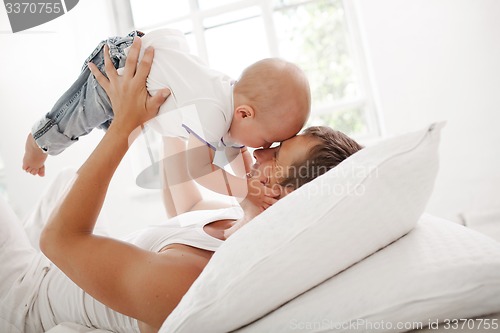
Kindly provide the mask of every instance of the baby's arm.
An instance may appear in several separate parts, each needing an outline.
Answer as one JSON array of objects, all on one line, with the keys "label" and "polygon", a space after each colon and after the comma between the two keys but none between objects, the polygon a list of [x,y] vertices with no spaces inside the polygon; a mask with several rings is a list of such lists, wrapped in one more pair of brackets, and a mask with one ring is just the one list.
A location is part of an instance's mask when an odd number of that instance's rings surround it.
[{"label": "baby's arm", "polygon": [[190,176],[187,169],[186,154],[187,143],[184,139],[175,137],[163,137],[163,158],[161,162],[160,175],[162,182],[163,198],[168,218],[173,217],[188,211],[200,201],[203,199],[197,186]]},{"label": "baby's arm", "polygon": [[187,157],[189,173],[194,180],[201,185],[211,190],[221,194],[232,196],[239,198],[244,198],[247,193],[247,184],[246,179],[234,176],[226,172],[217,166],[213,164],[214,150],[201,141],[197,139],[195,135],[190,134],[188,141]]},{"label": "baby's arm", "polygon": [[226,152],[226,157],[230,165],[232,170],[237,177],[244,178],[250,173],[252,164],[253,164],[253,160],[249,152],[246,147],[241,148],[227,148],[225,152]]},{"label": "baby's arm", "polygon": [[191,177],[199,184],[209,189],[218,193],[235,197],[242,201],[245,197],[262,209],[265,209],[277,201],[274,197],[278,195],[272,190],[266,187],[256,179],[248,179],[245,177],[237,177],[227,172],[213,164],[214,150],[199,140],[192,134],[190,134],[187,153],[188,167]]},{"label": "baby's arm", "polygon": [[226,202],[203,197],[197,184],[191,177],[188,171],[186,157],[187,143],[184,139],[176,137],[163,137],[163,147],[164,155],[162,161],[162,171],[160,174],[162,181],[164,203],[168,217],[173,217],[189,211],[225,208],[231,206]]},{"label": "baby's arm", "polygon": [[245,174],[247,174],[251,172],[251,168],[253,163],[253,161],[252,157],[250,153],[246,147],[242,147],[244,148],[241,148],[241,152],[243,159],[245,170]]}]

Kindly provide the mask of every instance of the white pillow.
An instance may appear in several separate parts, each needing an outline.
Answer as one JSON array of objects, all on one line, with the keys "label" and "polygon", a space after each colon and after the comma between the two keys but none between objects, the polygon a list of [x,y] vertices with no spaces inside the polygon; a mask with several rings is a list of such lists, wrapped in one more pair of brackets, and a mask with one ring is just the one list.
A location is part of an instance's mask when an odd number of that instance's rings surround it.
[{"label": "white pillow", "polygon": [[[479,233],[452,222],[425,214],[414,230],[394,243],[296,298],[263,318],[237,332],[281,332],[285,331],[302,332],[338,332],[357,331],[398,332],[411,330],[431,324],[435,327],[436,323],[454,319],[479,317],[500,311],[500,243]],[[473,323],[475,329],[486,328],[477,321],[464,323],[470,327]],[[458,328],[465,324],[458,321]]]},{"label": "white pillow", "polygon": [[227,240],[214,255],[204,270],[163,325],[160,332],[227,332],[241,327],[263,316],[293,298],[361,260],[404,235],[414,227],[422,213],[432,191],[438,167],[438,147],[441,124],[434,124],[423,130],[393,138],[359,151],[333,169],[279,201]]}]

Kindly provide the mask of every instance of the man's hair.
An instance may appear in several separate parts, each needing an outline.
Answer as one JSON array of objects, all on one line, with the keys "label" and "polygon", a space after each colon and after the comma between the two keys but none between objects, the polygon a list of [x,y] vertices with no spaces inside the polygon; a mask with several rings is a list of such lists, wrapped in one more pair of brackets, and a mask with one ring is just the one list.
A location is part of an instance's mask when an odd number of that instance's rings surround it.
[{"label": "man's hair", "polygon": [[318,142],[308,153],[305,159],[292,165],[288,171],[287,178],[280,182],[281,186],[287,187],[292,189],[296,189],[328,171],[338,165],[345,159],[363,148],[357,142],[341,132],[325,126],[313,126],[304,130],[302,134],[313,138]]}]

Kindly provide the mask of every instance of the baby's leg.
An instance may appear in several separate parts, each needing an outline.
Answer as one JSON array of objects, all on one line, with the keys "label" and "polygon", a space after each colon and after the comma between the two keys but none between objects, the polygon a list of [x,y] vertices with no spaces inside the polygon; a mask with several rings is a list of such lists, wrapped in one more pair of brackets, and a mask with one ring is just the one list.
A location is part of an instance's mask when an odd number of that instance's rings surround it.
[{"label": "baby's leg", "polygon": [[[44,176],[45,172],[44,162],[49,155],[57,155],[79,139],[78,138],[91,132],[93,128],[98,127],[112,118],[112,113],[110,103],[105,93],[98,91],[101,87],[96,83],[88,68],[81,72],[78,78],[73,84],[59,99],[50,111],[34,125],[26,143],[23,161],[23,169],[33,175]],[[94,55],[94,59],[99,61],[99,53]],[[100,46],[100,53],[102,53],[102,46]]]},{"label": "baby's leg", "polygon": [[[109,99],[88,68],[87,63],[91,61],[104,73],[104,45],[108,44],[114,63],[117,67],[121,65],[125,56],[124,49],[131,44],[133,40],[132,36],[111,38],[102,42],[98,46],[86,61],[78,78],[56,103],[50,112],[34,125],[31,132],[38,147],[49,155],[56,155],[60,153],[83,136],[89,133],[96,127],[107,129],[114,117]],[[44,175],[42,156],[35,149],[26,152],[23,168],[33,174]],[[30,139],[30,149],[32,143]]]},{"label": "baby's leg", "polygon": [[[88,68],[85,68],[80,74],[78,78],[73,84],[59,99],[53,107],[52,110],[34,125],[31,132],[36,143],[43,151],[50,155],[56,155],[60,153],[75,142],[82,136],[91,132],[94,128],[106,123],[111,119],[113,115],[108,97],[96,81]],[[101,67],[102,46],[101,50],[93,59]]]}]

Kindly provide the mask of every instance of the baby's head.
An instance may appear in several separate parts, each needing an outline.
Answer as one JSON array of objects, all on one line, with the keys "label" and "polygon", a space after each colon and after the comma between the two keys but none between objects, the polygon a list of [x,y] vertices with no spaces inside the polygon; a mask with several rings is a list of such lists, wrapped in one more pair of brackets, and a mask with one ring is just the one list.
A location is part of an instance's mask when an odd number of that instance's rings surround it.
[{"label": "baby's head", "polygon": [[255,148],[262,147],[267,148],[274,142],[279,142],[287,139],[297,134],[306,122],[310,112],[310,90],[308,81],[303,71],[297,66],[284,60],[276,58],[269,58],[258,61],[244,70],[239,80],[234,87],[234,113],[229,133],[233,140],[246,146]]}]

